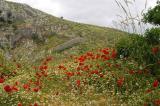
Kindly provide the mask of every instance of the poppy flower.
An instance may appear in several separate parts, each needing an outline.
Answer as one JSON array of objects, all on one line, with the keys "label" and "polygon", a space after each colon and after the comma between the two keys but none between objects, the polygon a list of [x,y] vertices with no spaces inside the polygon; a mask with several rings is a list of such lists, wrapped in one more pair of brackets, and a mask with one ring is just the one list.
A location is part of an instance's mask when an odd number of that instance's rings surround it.
[{"label": "poppy flower", "polygon": [[104,76],[101,72],[99,75],[102,79]]},{"label": "poppy flower", "polygon": [[4,78],[0,78],[0,83],[3,83],[5,81]]},{"label": "poppy flower", "polygon": [[91,74],[98,74],[100,72],[98,70],[95,70],[91,71]]},{"label": "poppy flower", "polygon": [[38,106],[37,102],[36,104],[35,102],[33,106]]},{"label": "poppy flower", "polygon": [[71,77],[75,75],[74,74],[73,72],[66,72],[65,75],[66,73],[67,77]]},{"label": "poppy flower", "polygon": [[82,81],[78,80],[76,82],[77,86],[80,86],[81,82]]},{"label": "poppy flower", "polygon": [[35,92],[38,92],[39,90],[39,88],[33,88],[34,93]]},{"label": "poppy flower", "polygon": [[136,72],[134,70],[130,70],[129,73],[130,74],[132,75]]},{"label": "poppy flower", "polygon": [[155,101],[154,99],[154,104],[158,106],[160,105],[160,99],[156,99]]},{"label": "poppy flower", "polygon": [[117,80],[117,85],[120,87],[122,87],[124,83],[124,78],[121,78]]},{"label": "poppy flower", "polygon": [[155,89],[156,88],[159,86],[159,81],[157,80],[155,80],[152,85]]},{"label": "poppy flower", "polygon": [[50,56],[46,58],[46,61],[50,61],[54,58],[51,56]]},{"label": "poppy flower", "polygon": [[30,89],[30,85],[28,84],[24,84],[23,87],[25,90],[29,90]]},{"label": "poppy flower", "polygon": [[16,86],[12,86],[12,90],[17,92],[19,90]]},{"label": "poppy flower", "polygon": [[22,103],[19,102],[17,106],[22,106]]},{"label": "poppy flower", "polygon": [[146,92],[147,93],[149,93],[153,91],[151,89],[147,89]]},{"label": "poppy flower", "polygon": [[12,92],[12,87],[9,85],[5,85],[4,88],[5,91],[8,92]]},{"label": "poppy flower", "polygon": [[21,64],[17,64],[19,63],[16,64],[17,68],[21,68]]},{"label": "poppy flower", "polygon": [[157,54],[159,50],[159,48],[157,47],[153,47],[152,49],[152,53],[155,54]]},{"label": "poppy flower", "polygon": [[111,56],[112,58],[116,58],[117,54],[118,53],[114,50],[113,49]]},{"label": "poppy flower", "polygon": [[21,83],[17,81],[15,83],[16,87],[17,86]]}]

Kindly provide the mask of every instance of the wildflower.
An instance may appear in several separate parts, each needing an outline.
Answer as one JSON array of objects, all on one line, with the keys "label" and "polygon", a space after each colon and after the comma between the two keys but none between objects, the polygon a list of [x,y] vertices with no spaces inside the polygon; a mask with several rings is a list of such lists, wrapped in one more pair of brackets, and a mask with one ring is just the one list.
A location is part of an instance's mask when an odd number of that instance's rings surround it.
[{"label": "wildflower", "polygon": [[17,86],[21,83],[17,81],[15,83],[16,87]]},{"label": "wildflower", "polygon": [[67,77],[71,77],[75,75],[74,74],[73,72],[66,72],[65,75],[66,73]]},{"label": "wildflower", "polygon": [[25,90],[29,90],[30,89],[30,85],[28,84],[24,84],[23,87]]},{"label": "wildflower", "polygon": [[116,58],[117,54],[118,53],[114,50],[113,49],[111,56],[112,58]]},{"label": "wildflower", "polygon": [[159,81],[157,80],[155,80],[152,85],[154,88],[157,88],[159,84]]},{"label": "wildflower", "polygon": [[64,70],[68,69],[64,66],[62,65],[61,65],[59,65],[58,68]]},{"label": "wildflower", "polygon": [[98,70],[95,70],[91,71],[91,74],[98,74],[100,72]]},{"label": "wildflower", "polygon": [[38,106],[37,102],[36,104],[35,102],[33,106]]},{"label": "wildflower", "polygon": [[104,49],[100,51],[106,55],[108,55],[109,54],[108,49]]},{"label": "wildflower", "polygon": [[155,101],[154,99],[154,104],[158,106],[160,105],[160,99],[156,99]]},{"label": "wildflower", "polygon": [[146,92],[147,93],[149,93],[153,91],[151,89],[147,89]]},{"label": "wildflower", "polygon": [[157,54],[159,50],[159,48],[157,47],[153,47],[152,49],[152,53],[155,54]]},{"label": "wildflower", "polygon": [[0,78],[0,83],[3,83],[5,81],[4,78]]},{"label": "wildflower", "polygon": [[21,64],[17,64],[19,63],[16,64],[17,68],[21,68]]},{"label": "wildflower", "polygon": [[99,75],[102,79],[104,76],[101,72]]},{"label": "wildflower", "polygon": [[39,90],[39,88],[33,88],[34,93],[35,92],[38,92]]},{"label": "wildflower", "polygon": [[50,61],[54,58],[51,56],[50,56],[46,58],[46,61]]},{"label": "wildflower", "polygon": [[22,103],[19,102],[17,106],[22,106]]},{"label": "wildflower", "polygon": [[129,73],[130,74],[132,75],[136,72],[134,70],[130,70]]},{"label": "wildflower", "polygon": [[12,90],[17,92],[19,90],[16,86],[12,86]]},{"label": "wildflower", "polygon": [[87,65],[85,66],[84,66],[82,70],[84,71],[88,71],[89,70],[89,66]]},{"label": "wildflower", "polygon": [[86,60],[86,56],[80,56],[78,59],[79,62],[84,62]]},{"label": "wildflower", "polygon": [[124,77],[117,80],[117,85],[120,87],[122,87],[124,83]]},{"label": "wildflower", "polygon": [[80,86],[81,81],[79,80],[76,81],[77,86]]},{"label": "wildflower", "polygon": [[76,74],[80,76],[82,74],[80,72],[76,72]]},{"label": "wildflower", "polygon": [[6,85],[5,87],[4,85],[4,90],[7,92],[12,92],[12,87],[10,85]]}]

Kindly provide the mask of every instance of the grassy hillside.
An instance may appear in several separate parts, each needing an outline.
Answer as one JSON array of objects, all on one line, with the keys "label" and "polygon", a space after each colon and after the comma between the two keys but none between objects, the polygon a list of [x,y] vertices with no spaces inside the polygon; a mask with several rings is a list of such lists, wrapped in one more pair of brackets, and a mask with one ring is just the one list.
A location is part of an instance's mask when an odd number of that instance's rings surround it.
[{"label": "grassy hillside", "polygon": [[[5,39],[5,44],[0,44],[0,106],[143,106],[160,106],[160,96],[159,82],[156,77],[151,74],[149,70],[144,68],[145,64],[140,64],[135,60],[142,59],[135,56],[142,57],[145,53],[146,48],[151,56],[156,58],[160,53],[158,46],[153,50],[143,45],[145,43],[145,39],[141,36],[129,36],[129,34],[115,29],[84,24],[69,21],[52,16],[30,7],[24,4],[20,4],[9,2],[2,0],[0,6],[3,7],[2,12],[4,14],[8,14],[7,11],[13,14],[5,20],[0,20],[0,38]],[[132,57],[119,58],[118,49],[116,51],[117,42],[119,42],[119,48],[130,46],[132,53]],[[73,43],[76,38],[84,39],[83,42],[77,43]],[[54,49],[61,46],[63,49],[59,52]],[[2,14],[0,12],[0,17],[3,18]],[[140,48],[141,52],[135,48]],[[160,64],[158,60],[157,66]],[[67,48],[63,48],[63,47],[69,46]],[[121,39],[121,42],[118,41]]]}]

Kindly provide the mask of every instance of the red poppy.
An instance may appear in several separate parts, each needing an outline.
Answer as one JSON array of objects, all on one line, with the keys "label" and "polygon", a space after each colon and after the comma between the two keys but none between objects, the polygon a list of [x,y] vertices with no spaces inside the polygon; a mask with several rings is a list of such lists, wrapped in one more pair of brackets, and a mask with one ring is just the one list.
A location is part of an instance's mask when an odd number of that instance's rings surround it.
[{"label": "red poppy", "polygon": [[84,62],[86,60],[86,56],[83,56],[83,55],[79,57],[78,60],[80,62]]},{"label": "red poppy", "polygon": [[50,56],[46,58],[46,61],[50,61],[54,58],[51,56]]},{"label": "red poppy", "polygon": [[157,54],[159,50],[159,48],[157,47],[153,47],[152,49],[152,53],[155,54]]},{"label": "red poppy", "polygon": [[68,69],[63,65],[59,65],[58,68],[64,70]]},{"label": "red poppy", "polygon": [[129,73],[130,74],[132,75],[136,72],[134,70],[130,70]]},{"label": "red poppy", "polygon": [[91,71],[91,74],[98,74],[100,72],[98,70],[95,70]]},{"label": "red poppy", "polygon": [[119,87],[123,86],[124,82],[124,78],[124,77],[117,80],[117,84]]},{"label": "red poppy", "polygon": [[89,65],[85,65],[87,66],[84,66],[82,70],[84,71],[88,71],[89,69]]},{"label": "red poppy", "polygon": [[19,90],[16,86],[12,86],[12,90],[17,92]]},{"label": "red poppy", "polygon": [[17,81],[15,83],[16,87],[17,86],[21,83]]},{"label": "red poppy", "polygon": [[101,72],[99,75],[102,79],[104,76]]},{"label": "red poppy", "polygon": [[23,87],[25,90],[29,90],[30,89],[30,85],[28,84],[24,84]]},{"label": "red poppy", "polygon": [[78,80],[76,82],[77,86],[80,86],[81,82],[82,81]]},{"label": "red poppy", "polygon": [[109,53],[108,49],[104,49],[100,51],[106,55],[110,54]]},{"label": "red poppy", "polygon": [[39,88],[33,88],[34,93],[35,92],[38,92],[39,90]]},{"label": "red poppy", "polygon": [[12,92],[12,87],[10,85],[6,85],[5,87],[4,85],[4,90],[7,92]]},{"label": "red poppy", "polygon": [[154,104],[158,106],[160,105],[160,99],[156,99],[155,101],[154,99]]},{"label": "red poppy", "polygon": [[80,72],[76,72],[76,74],[80,76],[82,74]]},{"label": "red poppy", "polygon": [[34,103],[34,106],[38,106],[38,104],[36,103]]},{"label": "red poppy", "polygon": [[114,50],[113,49],[111,56],[112,58],[116,58],[117,54],[118,53]]},{"label": "red poppy", "polygon": [[71,77],[75,75],[74,74],[73,72],[66,72],[65,75],[66,73],[67,77]]},{"label": "red poppy", "polygon": [[17,106],[22,106],[22,103],[19,102]]},{"label": "red poppy", "polygon": [[21,68],[21,64],[17,64],[19,63],[16,64],[17,68]]},{"label": "red poppy", "polygon": [[0,83],[3,83],[5,81],[4,78],[0,78]]},{"label": "red poppy", "polygon": [[94,56],[93,55],[93,53],[91,52],[87,52],[86,55],[90,57]]},{"label": "red poppy", "polygon": [[147,93],[149,93],[153,91],[151,89],[147,89],[146,92]]},{"label": "red poppy", "polygon": [[155,89],[156,88],[159,86],[159,81],[157,80],[155,80],[152,85]]}]

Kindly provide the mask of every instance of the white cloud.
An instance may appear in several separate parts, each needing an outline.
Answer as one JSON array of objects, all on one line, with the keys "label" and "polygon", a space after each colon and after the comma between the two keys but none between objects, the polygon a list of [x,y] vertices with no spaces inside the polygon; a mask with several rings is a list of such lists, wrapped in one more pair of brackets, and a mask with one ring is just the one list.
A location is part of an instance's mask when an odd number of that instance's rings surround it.
[{"label": "white cloud", "polygon": [[[41,10],[58,17],[62,16],[66,19],[67,19],[80,22],[92,24],[103,26],[111,26],[112,22],[112,20],[116,20],[116,15],[119,14],[123,14],[120,12],[122,12],[117,6],[114,0],[7,0],[16,2],[25,3],[33,7]],[[145,0],[136,0],[136,8],[138,12],[144,8]],[[155,4],[157,0],[148,0],[148,7],[151,6],[155,5]]]}]

